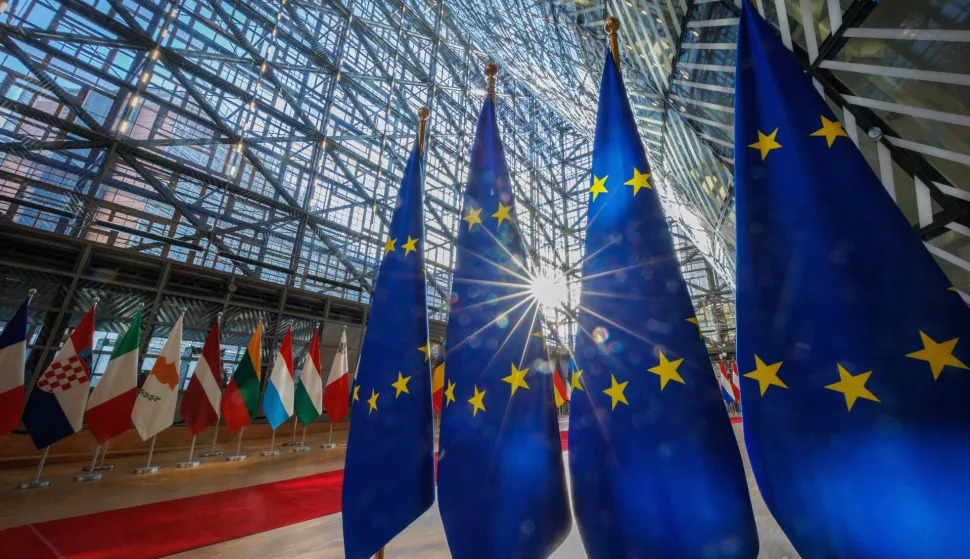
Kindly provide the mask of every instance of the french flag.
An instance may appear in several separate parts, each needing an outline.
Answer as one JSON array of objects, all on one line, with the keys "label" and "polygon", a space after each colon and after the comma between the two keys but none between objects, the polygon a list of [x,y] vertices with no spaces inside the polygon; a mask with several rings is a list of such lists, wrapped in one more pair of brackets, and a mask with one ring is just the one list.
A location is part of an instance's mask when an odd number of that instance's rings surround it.
[{"label": "french flag", "polygon": [[23,405],[24,387],[24,373],[30,296],[22,304],[0,334],[0,437],[16,429],[19,423]]},{"label": "french flag", "polygon": [[263,399],[263,411],[272,428],[275,429],[292,415],[294,398],[294,373],[292,357],[292,338],[291,329],[288,328],[280,345]]},{"label": "french flag", "polygon": [[728,379],[728,375],[723,361],[719,363],[721,375],[718,375],[718,379],[723,398],[727,404],[734,403],[735,398],[731,383]]}]

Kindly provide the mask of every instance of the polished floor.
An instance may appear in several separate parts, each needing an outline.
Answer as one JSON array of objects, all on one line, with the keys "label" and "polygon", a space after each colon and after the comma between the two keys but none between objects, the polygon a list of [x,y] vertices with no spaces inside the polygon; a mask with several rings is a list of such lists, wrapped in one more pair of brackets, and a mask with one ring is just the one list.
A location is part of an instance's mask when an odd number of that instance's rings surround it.
[{"label": "polished floor", "polygon": [[[106,472],[102,481],[83,484],[71,482],[80,464],[61,464],[46,468],[44,477],[53,480],[49,488],[29,491],[0,490],[0,528],[56,519],[292,478],[342,468],[344,450],[320,450],[319,445],[326,437],[320,435],[308,437],[307,443],[314,449],[308,454],[291,453],[288,448],[276,446],[283,451],[279,457],[263,458],[258,453],[265,449],[265,439],[243,445],[250,458],[243,462],[228,462],[223,458],[211,458],[203,467],[192,470],[176,470],[173,465],[184,458],[184,453],[158,453],[153,462],[163,467],[158,473],[141,476],[132,475],[130,471],[144,462],[143,458],[108,459],[116,465],[114,471]],[[342,559],[341,517],[337,514],[170,556],[177,559]],[[449,555],[437,509],[432,508],[386,548],[386,559],[448,559]],[[749,473],[749,478],[761,540],[761,559],[798,559],[797,554],[768,512]],[[582,559],[586,557],[575,529],[552,557],[556,559]],[[11,487],[33,475],[31,469],[0,470],[0,487]],[[224,444],[220,449],[231,452],[235,448]],[[743,449],[739,424],[735,428]],[[335,442],[342,442],[339,433]]]}]

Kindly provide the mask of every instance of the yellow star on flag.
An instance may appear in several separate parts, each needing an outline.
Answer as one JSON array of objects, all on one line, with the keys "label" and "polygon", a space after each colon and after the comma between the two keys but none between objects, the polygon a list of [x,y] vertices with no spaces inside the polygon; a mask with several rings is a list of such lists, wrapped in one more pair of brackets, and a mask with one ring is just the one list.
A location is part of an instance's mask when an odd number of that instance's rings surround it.
[{"label": "yellow star on flag", "polygon": [[627,405],[629,404],[625,397],[624,392],[625,389],[628,384],[628,380],[618,384],[614,376],[611,373],[611,387],[602,391],[602,392],[611,397],[612,403],[612,409],[615,410],[617,403],[621,402]]},{"label": "yellow star on flag", "polygon": [[354,388],[352,401],[356,402],[359,401],[359,392],[360,386],[355,384]]},{"label": "yellow star on flag", "polygon": [[376,393],[374,389],[372,389],[372,395],[368,401],[369,407],[369,415],[374,411],[378,409],[377,404],[377,400],[379,396],[379,393]]},{"label": "yellow star on flag", "polygon": [[605,183],[608,177],[609,176],[605,176],[601,179],[594,176],[594,183],[590,189],[593,196],[593,201],[595,201],[599,193],[607,193],[608,191],[605,187]]},{"label": "yellow star on flag", "polygon": [[426,362],[429,360],[430,356],[430,341],[423,346],[416,349],[424,353],[424,361]]},{"label": "yellow star on flag", "polygon": [[532,336],[537,338],[542,339],[544,338],[543,332],[541,330],[533,333],[532,332]]},{"label": "yellow star on flag", "polygon": [[651,173],[640,173],[636,166],[634,169],[634,177],[623,184],[631,186],[634,188],[634,197],[641,188],[645,188],[652,189],[652,187],[647,180],[651,177]]},{"label": "yellow star on flag", "polygon": [[510,210],[512,209],[512,205],[506,206],[499,202],[498,204],[499,210],[491,215],[499,220],[497,226],[502,224],[503,221],[507,219],[511,219]]},{"label": "yellow star on flag", "polygon": [[449,380],[448,385],[444,391],[445,401],[446,408],[450,403],[455,401],[454,392],[456,385],[453,381]]},{"label": "yellow star on flag", "polygon": [[512,370],[510,375],[502,379],[504,381],[511,385],[511,395],[514,395],[515,391],[520,387],[527,389],[529,389],[529,385],[525,382],[524,377],[529,370],[528,368],[519,370],[514,363],[510,366]]},{"label": "yellow star on flag", "polygon": [[680,365],[684,360],[683,358],[672,361],[669,361],[661,351],[659,354],[660,364],[647,370],[660,376],[660,380],[661,392],[668,382],[672,380],[682,384],[686,384],[680,375],[677,370]]},{"label": "yellow star on flag", "polygon": [[481,218],[480,216],[482,209],[480,208],[476,210],[471,208],[469,208],[467,213],[462,219],[468,223],[468,230],[470,231],[475,224],[482,224]]},{"label": "yellow star on flag", "polygon": [[697,327],[699,336],[701,338],[703,338],[703,334],[702,334],[698,319],[696,317],[693,317],[685,319],[687,322],[691,323]]},{"label": "yellow star on flag", "polygon": [[825,387],[826,388],[843,394],[845,398],[848,410],[851,411],[857,399],[861,398],[877,402],[881,401],[867,389],[865,385],[871,373],[871,371],[852,376],[841,364],[837,364],[840,377],[840,381]]},{"label": "yellow star on flag", "polygon": [[906,355],[908,357],[925,361],[929,364],[935,380],[939,380],[938,379],[945,366],[950,366],[962,369],[970,369],[970,368],[952,354],[958,342],[959,338],[955,338],[944,342],[938,343],[923,332],[919,331],[923,345],[923,349]]},{"label": "yellow star on flag", "polygon": [[396,238],[394,239],[389,238],[386,242],[384,246],[384,254],[386,255],[390,253],[395,251]]},{"label": "yellow star on flag", "polygon": [[777,143],[775,139],[778,131],[777,127],[770,135],[766,135],[760,131],[758,131],[759,141],[753,144],[750,144],[748,147],[760,150],[762,159],[763,161],[771,150],[781,148],[781,144]]},{"label": "yellow star on flag", "polygon": [[483,399],[487,391],[479,391],[479,390],[476,384],[474,387],[474,396],[467,401],[473,405],[473,417],[477,414],[477,410],[486,411],[483,401]]},{"label": "yellow star on flag", "polygon": [[821,116],[822,128],[809,135],[812,136],[824,136],[830,149],[837,137],[849,137],[847,133],[843,130],[842,125],[839,121],[831,121],[824,116]]},{"label": "yellow star on flag", "polygon": [[580,370],[573,372],[570,383],[571,389],[574,390],[585,391],[580,382],[580,379],[583,373],[583,370]]},{"label": "yellow star on flag", "polygon": [[397,381],[390,385],[396,389],[395,399],[397,398],[403,393],[409,394],[407,384],[411,377],[404,377],[399,370]]},{"label": "yellow star on flag", "polygon": [[759,382],[760,390],[762,397],[770,385],[774,385],[783,388],[788,388],[785,384],[778,376],[779,370],[784,362],[778,362],[771,365],[767,365],[755,354],[756,367],[755,371],[750,372],[743,375],[744,377],[753,379]]},{"label": "yellow star on flag", "polygon": [[418,250],[417,249],[416,245],[419,239],[412,239],[408,234],[408,241],[401,246],[406,250],[405,256],[407,256],[410,252]]}]

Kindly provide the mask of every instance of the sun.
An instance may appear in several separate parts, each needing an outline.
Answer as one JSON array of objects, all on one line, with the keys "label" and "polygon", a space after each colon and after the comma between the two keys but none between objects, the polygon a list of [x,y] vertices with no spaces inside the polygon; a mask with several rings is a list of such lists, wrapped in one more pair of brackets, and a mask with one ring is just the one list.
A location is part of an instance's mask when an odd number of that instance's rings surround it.
[{"label": "sun", "polygon": [[568,287],[566,283],[565,278],[548,269],[539,270],[531,277],[529,289],[531,297],[538,302],[544,312],[550,313],[556,308],[561,307],[567,299],[568,293]]}]

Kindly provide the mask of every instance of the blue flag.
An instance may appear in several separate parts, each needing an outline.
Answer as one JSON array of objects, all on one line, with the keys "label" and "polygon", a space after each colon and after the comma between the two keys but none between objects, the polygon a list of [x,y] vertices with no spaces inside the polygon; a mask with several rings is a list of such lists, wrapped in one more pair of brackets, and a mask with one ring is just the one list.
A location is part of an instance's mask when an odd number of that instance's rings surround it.
[{"label": "blue flag", "polygon": [[424,248],[423,190],[424,176],[422,157],[416,145],[407,164],[383,251],[383,257],[371,304],[370,314],[353,391],[342,500],[344,546],[346,559],[368,559],[428,509],[434,502],[434,442]]},{"label": "blue flag", "polygon": [[970,539],[970,313],[838,121],[770,27],[750,6],[743,6],[738,43],[735,137],[738,268],[738,355],[747,448],[758,484],[768,507],[799,553],[806,558],[926,558],[967,557]]},{"label": "blue flag", "polygon": [[570,414],[569,455],[575,516],[590,559],[638,557],[753,559],[758,555],[758,540],[741,457],[696,318],[619,70],[608,52],[602,79],[594,144],[583,275],[575,359],[582,372],[573,391]]},{"label": "blue flag", "polygon": [[551,376],[539,331],[543,318],[530,291],[531,278],[526,266],[526,254],[515,217],[515,204],[498,128],[494,101],[489,97],[482,109],[472,150],[468,183],[465,191],[448,327],[447,380],[454,385],[454,400],[446,399],[442,413],[439,458],[439,499],[441,514],[451,554],[456,559],[539,559],[547,557],[566,538],[571,522]]}]

